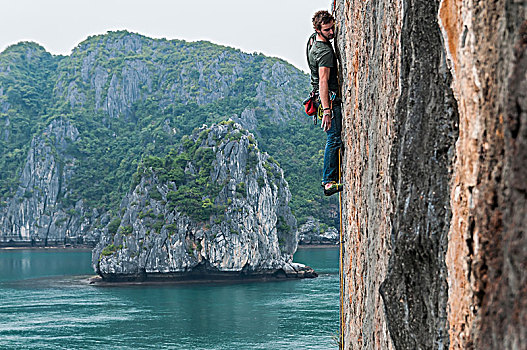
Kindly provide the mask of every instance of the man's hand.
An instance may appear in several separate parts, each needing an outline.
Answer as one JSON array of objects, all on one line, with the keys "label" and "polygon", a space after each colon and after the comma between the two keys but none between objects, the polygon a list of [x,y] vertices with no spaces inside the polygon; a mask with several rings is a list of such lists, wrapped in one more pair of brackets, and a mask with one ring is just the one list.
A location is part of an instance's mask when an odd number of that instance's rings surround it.
[{"label": "man's hand", "polygon": [[322,128],[324,132],[327,132],[331,127],[331,114],[324,114],[322,120],[321,128]]}]

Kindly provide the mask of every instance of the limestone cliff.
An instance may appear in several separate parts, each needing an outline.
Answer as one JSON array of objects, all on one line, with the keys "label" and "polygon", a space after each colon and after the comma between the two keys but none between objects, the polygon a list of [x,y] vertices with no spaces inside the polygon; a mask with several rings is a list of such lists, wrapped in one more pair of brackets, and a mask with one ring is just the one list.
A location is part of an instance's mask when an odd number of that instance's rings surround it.
[{"label": "limestone cliff", "polygon": [[[143,155],[164,155],[187,134],[204,124],[211,125],[231,118],[253,133],[260,143],[261,149],[268,152],[281,163],[292,194],[290,205],[298,219],[304,222],[308,216],[315,216],[326,225],[335,225],[335,201],[329,203],[318,186],[322,159],[317,153],[320,148],[320,131],[308,123],[301,108],[301,102],[308,89],[308,76],[285,61],[206,42],[188,42],[177,40],[154,39],[123,30],[89,37],[78,45],[69,56],[54,56],[36,43],[23,42],[10,46],[0,54],[0,213],[2,225],[0,240],[3,245],[54,244],[87,244],[96,238],[85,236],[86,232],[98,232],[106,223],[107,216],[118,209],[120,201],[130,188],[132,176]],[[44,135],[52,120],[60,120],[76,130],[76,137],[63,140],[56,136],[62,147],[46,146],[48,136]],[[48,185],[52,187],[48,196],[41,196],[31,188],[25,189],[33,181],[42,189]],[[67,215],[50,218],[52,207]],[[41,168],[52,176],[28,174]],[[66,170],[64,179],[60,173],[61,169]]]},{"label": "limestone cliff", "polygon": [[93,264],[96,272],[106,280],[145,280],[175,278],[240,278],[253,276],[302,277],[316,277],[315,273],[304,265],[292,263],[292,258],[297,246],[297,236],[296,221],[288,205],[291,195],[281,169],[267,154],[260,152],[253,136],[234,122],[230,121],[198,131],[184,141],[178,152],[172,152],[164,159],[145,159],[136,176],[137,184],[122,201],[122,215],[105,227],[100,241],[93,252]]},{"label": "limestone cliff", "polygon": [[309,217],[306,223],[300,226],[298,230],[298,237],[300,245],[333,245],[338,244],[339,240],[339,233],[337,229],[333,227],[329,227],[321,223],[313,217]]},{"label": "limestone cliff", "polygon": [[366,2],[336,0],[335,12],[337,20],[337,47],[340,58],[344,119],[344,181],[347,185],[343,193],[344,257],[344,349],[429,349],[460,348],[525,349],[527,330],[525,252],[526,207],[524,185],[525,159],[526,71],[526,6],[524,2],[502,1],[491,3],[470,3],[458,1],[427,2],[411,0]]},{"label": "limestone cliff", "polygon": [[33,138],[20,179],[20,184],[15,194],[6,204],[0,214],[0,245],[26,245],[39,246],[72,244],[77,245],[95,245],[99,236],[86,233],[86,228],[92,225],[90,219],[93,213],[87,213],[82,201],[75,203],[68,203],[69,192],[68,183],[75,170],[76,159],[67,152],[68,148],[79,136],[79,132],[70,122],[63,119],[57,119],[50,123],[42,134]]}]

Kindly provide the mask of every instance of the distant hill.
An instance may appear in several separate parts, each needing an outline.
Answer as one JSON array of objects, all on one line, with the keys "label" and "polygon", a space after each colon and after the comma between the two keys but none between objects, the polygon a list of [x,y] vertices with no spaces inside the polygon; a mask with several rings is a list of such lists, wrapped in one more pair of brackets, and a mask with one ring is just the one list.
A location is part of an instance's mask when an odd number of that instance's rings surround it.
[{"label": "distant hill", "polygon": [[301,102],[308,92],[309,84],[308,76],[285,61],[258,54],[247,54],[235,49],[206,42],[188,42],[177,40],[152,39],[138,34],[120,31],[90,37],[75,48],[70,56],[53,56],[38,44],[25,42],[8,47],[0,56],[0,225],[3,242],[26,241],[54,230],[65,231],[56,239],[74,242],[84,242],[83,233],[88,227],[99,224],[103,215],[114,216],[124,195],[130,188],[132,177],[141,159],[146,155],[163,156],[177,147],[182,137],[189,134],[196,128],[231,118],[256,135],[262,150],[266,151],[281,164],[292,193],[291,208],[301,224],[309,216],[317,217],[327,224],[334,224],[327,200],[321,195],[320,182],[324,136],[302,112]]}]

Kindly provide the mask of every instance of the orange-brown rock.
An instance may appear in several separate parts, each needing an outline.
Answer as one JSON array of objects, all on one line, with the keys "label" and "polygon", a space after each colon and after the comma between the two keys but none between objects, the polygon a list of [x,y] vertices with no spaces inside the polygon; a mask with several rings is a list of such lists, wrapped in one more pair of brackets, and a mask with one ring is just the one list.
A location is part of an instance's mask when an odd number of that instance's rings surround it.
[{"label": "orange-brown rock", "polygon": [[451,349],[527,349],[527,239],[525,232],[527,225],[526,207],[527,171],[527,124],[527,14],[525,1],[470,2],[455,0],[443,0],[439,13],[442,31],[454,80],[452,84],[459,108],[460,132],[456,150],[456,159],[451,202],[453,215],[450,228],[447,258],[449,290],[449,315]]}]

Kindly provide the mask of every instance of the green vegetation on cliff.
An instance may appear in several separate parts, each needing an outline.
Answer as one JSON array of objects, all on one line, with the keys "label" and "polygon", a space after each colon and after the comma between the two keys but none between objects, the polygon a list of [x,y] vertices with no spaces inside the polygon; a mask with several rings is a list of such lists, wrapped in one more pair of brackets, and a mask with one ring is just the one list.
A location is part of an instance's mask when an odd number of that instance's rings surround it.
[{"label": "green vegetation on cliff", "polygon": [[114,211],[132,183],[132,176],[141,162],[164,158],[196,128],[232,118],[255,134],[261,149],[272,155],[283,168],[292,193],[291,207],[301,223],[309,214],[331,224],[326,214],[327,200],[323,197],[319,186],[324,136],[303,114],[300,103],[309,88],[309,79],[305,74],[284,61],[259,54],[247,54],[234,49],[205,42],[188,42],[176,40],[153,39],[123,31],[90,37],[75,48],[69,57],[53,56],[34,43],[23,43],[12,46],[0,54],[0,202],[14,194],[33,136],[40,135],[52,119],[61,118],[69,120],[79,131],[79,139],[69,144],[68,153],[75,157],[75,170],[67,185],[68,196],[62,198],[62,205],[70,207],[81,198],[88,206]]},{"label": "green vegetation on cliff", "polygon": [[17,173],[26,158],[30,143],[33,136],[42,129],[47,121],[47,114],[52,105],[53,74],[62,56],[53,56],[37,44],[24,42],[11,46],[0,54],[0,198],[7,196],[15,190],[18,185],[18,178]]},{"label": "green vegetation on cliff", "polygon": [[[214,204],[214,200],[222,187],[218,184],[210,181],[210,177],[214,155],[212,147],[201,146],[202,141],[207,138],[207,132],[203,131],[197,140],[193,140],[186,135],[182,139],[181,153],[173,149],[164,157],[146,156],[140,164],[137,171],[133,176],[132,188],[136,186],[144,175],[153,171],[162,183],[173,182],[177,185],[177,190],[168,192],[167,199],[168,207],[172,209],[177,206],[195,221],[207,221],[213,215],[220,216],[225,209],[223,205]],[[161,194],[155,189],[149,192],[149,197],[156,200],[162,200]],[[185,173],[185,168],[190,160],[193,160],[194,171]]]}]

